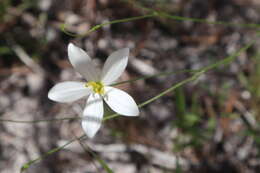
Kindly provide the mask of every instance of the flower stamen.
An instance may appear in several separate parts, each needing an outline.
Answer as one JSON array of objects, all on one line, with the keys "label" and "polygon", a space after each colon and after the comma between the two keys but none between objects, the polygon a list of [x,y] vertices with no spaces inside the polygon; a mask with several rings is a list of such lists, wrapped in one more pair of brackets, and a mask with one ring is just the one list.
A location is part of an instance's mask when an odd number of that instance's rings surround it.
[{"label": "flower stamen", "polygon": [[87,82],[85,85],[86,87],[90,87],[92,90],[94,92],[98,94],[103,95],[105,93],[104,86],[102,82],[98,82],[90,81],[91,82]]}]

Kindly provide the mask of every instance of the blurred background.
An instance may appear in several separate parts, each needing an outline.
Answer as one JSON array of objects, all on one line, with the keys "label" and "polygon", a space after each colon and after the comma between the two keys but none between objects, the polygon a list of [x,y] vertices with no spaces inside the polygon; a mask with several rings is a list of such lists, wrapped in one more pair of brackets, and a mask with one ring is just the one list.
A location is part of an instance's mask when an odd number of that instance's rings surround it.
[{"label": "blurred background", "polygon": [[[81,35],[87,32],[91,27],[108,21],[147,14],[140,6],[151,8],[175,15],[218,21],[226,21],[239,24],[260,22],[260,0],[133,0],[129,1],[113,0],[0,0],[0,119],[34,120],[81,116],[84,100],[69,104],[61,104],[50,101],[47,97],[48,90],[55,84],[61,81],[83,81],[80,75],[75,72],[68,61],[67,50],[68,43],[72,42],[86,50],[91,57],[96,57],[95,62],[101,66],[110,53],[120,48],[129,47],[131,54],[128,66],[120,80],[127,80],[146,75],[151,75],[161,72],[188,69],[198,69],[220,60],[237,51],[247,43],[256,38],[256,30],[237,26],[212,25],[187,21],[178,21],[160,17],[156,17],[106,26],[83,37],[73,37],[61,31],[61,24],[65,24],[68,32]],[[202,76],[197,80],[186,85],[142,108],[140,116],[136,118],[119,117],[106,121],[94,139],[83,140],[82,144],[89,147],[116,173],[171,173],[175,172],[194,173],[256,173],[260,168],[259,148],[260,144],[259,128],[260,84],[260,60],[259,51],[260,41],[234,60],[230,65],[215,69]],[[35,123],[22,123],[0,122],[0,173],[18,173],[23,164],[72,139],[83,134],[79,120]],[[75,141],[64,149],[32,165],[26,172],[33,173],[101,173],[105,171],[91,152],[85,150],[79,142]],[[143,80],[118,86],[132,95],[138,103],[145,101],[166,89],[190,76],[189,72]]]}]

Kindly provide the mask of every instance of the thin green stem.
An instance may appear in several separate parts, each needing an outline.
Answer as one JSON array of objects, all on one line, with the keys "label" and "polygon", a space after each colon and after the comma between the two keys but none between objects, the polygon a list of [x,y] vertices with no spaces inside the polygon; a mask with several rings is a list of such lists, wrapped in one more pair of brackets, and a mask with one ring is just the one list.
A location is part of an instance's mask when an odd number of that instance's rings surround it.
[{"label": "thin green stem", "polygon": [[50,155],[59,151],[63,149],[70,144],[77,140],[81,140],[85,138],[86,137],[85,133],[83,136],[82,134],[79,138],[73,139],[67,142],[63,145],[59,147],[53,148],[55,149],[49,150],[49,151],[45,153],[41,156],[35,159],[28,162],[21,167],[20,172],[23,172],[27,170],[30,166],[36,162],[37,162],[44,159],[45,158]]},{"label": "thin green stem", "polygon": [[16,120],[4,119],[0,119],[0,122],[4,122],[17,123],[34,123],[49,122],[56,121],[69,120],[82,119],[79,117],[67,117],[63,118],[56,118],[52,119],[38,120]]},{"label": "thin green stem", "polygon": [[153,17],[157,15],[157,13],[151,13],[153,14],[149,14],[141,16],[132,17],[121,19],[115,20],[108,22],[107,22],[93,26],[92,28],[85,33],[81,35],[71,33],[66,30],[66,24],[61,24],[60,28],[61,28],[62,31],[68,35],[72,36],[73,37],[84,37],[91,33],[91,32],[95,31],[100,28],[105,26],[108,25],[114,24],[127,22],[149,18]]},{"label": "thin green stem", "polygon": [[[89,146],[87,144],[85,148],[85,146],[78,137],[74,135],[77,139],[78,142],[86,153],[90,153],[93,157],[92,151],[93,152]],[[97,171],[98,171],[98,167],[96,163],[95,163],[93,159],[91,159],[92,164],[94,165]]]},{"label": "thin green stem", "polygon": [[252,41],[245,46],[240,49],[240,50],[236,52],[224,59],[215,63],[210,65],[203,68],[201,69],[204,71],[208,71],[215,68],[221,66],[219,65],[224,65],[228,64],[232,61],[243,52],[250,48],[256,41],[257,40],[254,40]]},{"label": "thin green stem", "polygon": [[260,28],[260,24],[249,23],[241,24],[234,23],[222,21],[211,21],[204,19],[195,18],[185,17],[181,16],[171,15],[167,13],[159,11],[155,11],[153,12],[157,12],[158,16],[165,18],[167,18],[180,21],[189,21],[201,23],[204,23],[217,25],[234,26],[238,27],[255,28]]},{"label": "thin green stem", "polygon": [[80,139],[78,139],[78,141],[81,146],[85,152],[88,152],[97,160],[107,173],[114,173],[112,169],[107,165],[105,161],[100,158],[102,157],[100,157],[93,151],[92,150],[88,145],[82,143]]},{"label": "thin green stem", "polygon": [[[156,100],[170,92],[183,85],[196,79],[198,78],[196,77],[199,77],[201,72],[197,72],[197,73],[190,77],[176,84],[164,91],[148,100],[138,105],[139,109],[140,108]],[[110,115],[103,118],[103,121],[105,121],[116,117],[120,115],[116,113],[111,115]]]},{"label": "thin green stem", "polygon": [[[122,19],[115,20],[108,22],[107,22],[93,26],[92,28],[85,33],[83,34],[74,34],[66,30],[66,24],[62,24],[60,25],[60,29],[66,34],[73,37],[84,37],[97,30],[107,25],[110,25],[120,23],[129,22],[137,20],[145,19],[146,18],[159,17],[171,19],[179,21],[190,21],[194,22],[210,24],[219,25],[232,26],[250,28],[260,28],[260,24],[251,23],[239,24],[230,22],[220,21],[210,21],[205,19],[186,17],[174,15],[169,14],[165,12],[163,12],[156,10],[150,9],[152,8],[141,7],[150,13],[142,16],[131,17]],[[140,8],[140,6],[136,6],[138,7]]]},{"label": "thin green stem", "polygon": [[133,2],[134,1],[124,0],[120,0],[122,1],[130,4],[138,8],[142,9],[147,12],[157,14],[156,16],[164,18],[166,18],[181,21],[188,21],[202,23],[218,25],[233,26],[239,27],[252,28],[260,28],[260,24],[251,23],[239,24],[230,22],[220,21],[212,21],[204,19],[198,18],[185,17],[183,16],[172,15],[168,13],[157,10],[143,6],[142,4],[135,1]]},{"label": "thin green stem", "polygon": [[[193,75],[190,77],[178,83],[167,89],[159,94],[144,102],[138,105],[140,108],[154,101],[167,94],[171,92],[177,88],[184,85],[185,84],[195,80],[200,76],[205,73],[212,69],[216,68],[222,65],[225,65],[231,62],[234,58],[238,56],[252,46],[256,41],[257,40],[253,40],[245,46],[243,47],[238,51],[229,56],[222,60],[210,65],[200,69]],[[111,115],[107,116],[102,120],[105,121],[116,117],[120,114],[113,114]]]},{"label": "thin green stem", "polygon": [[122,0],[135,6],[149,12],[150,13],[142,16],[131,17],[122,19],[115,20],[108,22],[107,22],[93,26],[92,28],[85,33],[80,35],[81,34],[74,34],[66,30],[66,24],[62,24],[60,25],[60,29],[66,34],[73,37],[84,37],[91,33],[92,32],[97,30],[107,25],[115,24],[120,23],[129,22],[137,20],[145,19],[146,18],[159,17],[171,19],[179,21],[188,21],[202,23],[218,25],[232,26],[250,28],[260,28],[260,24],[250,23],[241,23],[243,24],[229,22],[221,21],[210,21],[205,19],[197,18],[186,17],[182,16],[172,15],[171,14],[150,8],[145,7],[137,3],[135,3],[128,1]]}]

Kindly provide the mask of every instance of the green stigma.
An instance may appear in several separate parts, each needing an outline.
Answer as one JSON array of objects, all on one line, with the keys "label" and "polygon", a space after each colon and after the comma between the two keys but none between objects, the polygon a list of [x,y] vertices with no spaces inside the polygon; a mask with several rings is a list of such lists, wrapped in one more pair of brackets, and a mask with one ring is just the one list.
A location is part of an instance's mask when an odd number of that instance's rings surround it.
[{"label": "green stigma", "polygon": [[87,87],[92,87],[90,88],[94,91],[93,92],[103,95],[105,91],[104,90],[104,86],[102,82],[97,82],[92,81],[88,82],[84,85]]}]

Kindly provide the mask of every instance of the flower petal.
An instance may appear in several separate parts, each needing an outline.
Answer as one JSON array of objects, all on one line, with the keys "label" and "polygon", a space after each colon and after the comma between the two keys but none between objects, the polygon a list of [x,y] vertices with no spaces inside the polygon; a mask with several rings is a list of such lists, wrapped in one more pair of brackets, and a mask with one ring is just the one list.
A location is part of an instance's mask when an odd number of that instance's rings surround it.
[{"label": "flower petal", "polygon": [[107,59],[105,63],[102,71],[102,75],[101,80],[104,84],[109,85],[111,84],[119,78],[125,69],[128,61],[129,49],[130,48],[124,48],[112,53]]},{"label": "flower petal", "polygon": [[100,76],[100,72],[96,67],[94,63],[93,63],[91,59],[86,52],[82,49],[78,47],[71,43],[68,46],[68,53],[69,59],[71,63],[77,72],[78,72],[89,81],[98,81]]},{"label": "flower petal", "polygon": [[64,82],[56,84],[54,87],[52,87],[48,93],[48,98],[54,101],[65,103],[68,102],[72,102],[77,100],[85,96],[89,95],[92,91],[90,88],[85,87],[85,83],[81,82],[77,82],[67,81],[68,82]]},{"label": "flower petal", "polygon": [[101,124],[104,112],[103,107],[103,102],[102,97],[98,94],[91,94],[88,99],[87,102],[87,104],[84,110],[83,114],[82,125],[83,129],[87,135],[88,137],[92,138],[97,132],[101,126]]},{"label": "flower petal", "polygon": [[105,87],[105,91],[106,95],[105,94],[104,99],[111,109],[117,113],[122,115],[129,116],[138,116],[139,114],[139,110],[137,105],[133,98],[125,92],[119,89],[112,87]]}]

